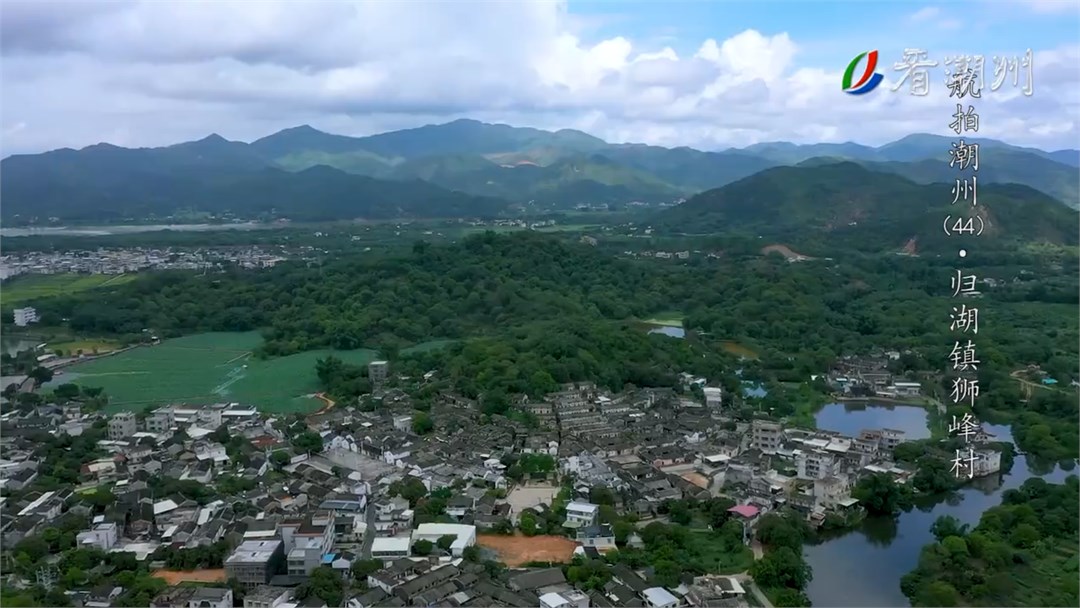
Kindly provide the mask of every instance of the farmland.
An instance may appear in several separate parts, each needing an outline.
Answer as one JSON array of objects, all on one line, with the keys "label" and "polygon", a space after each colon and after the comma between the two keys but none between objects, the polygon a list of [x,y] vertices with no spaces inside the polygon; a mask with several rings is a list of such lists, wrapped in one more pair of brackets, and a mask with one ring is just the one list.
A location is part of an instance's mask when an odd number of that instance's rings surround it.
[{"label": "farmland", "polygon": [[117,285],[134,280],[135,276],[131,274],[115,275],[96,274],[92,275],[68,274],[52,274],[50,275],[33,275],[19,276],[4,282],[2,289],[2,301],[4,305],[12,305],[31,300],[72,294],[92,289]]},{"label": "farmland", "polygon": [[345,361],[361,364],[374,359],[376,352],[368,350],[340,351],[311,351],[285,357],[264,360],[255,358],[252,353],[262,341],[258,332],[240,333],[205,333],[165,341],[159,345],[136,348],[117,355],[74,365],[66,369],[53,382],[70,382],[89,387],[102,387],[110,397],[109,411],[141,410],[149,406],[168,403],[199,404],[221,402],[238,402],[270,412],[304,412],[317,410],[324,404],[313,395],[321,389],[314,371],[316,360],[331,353]]}]

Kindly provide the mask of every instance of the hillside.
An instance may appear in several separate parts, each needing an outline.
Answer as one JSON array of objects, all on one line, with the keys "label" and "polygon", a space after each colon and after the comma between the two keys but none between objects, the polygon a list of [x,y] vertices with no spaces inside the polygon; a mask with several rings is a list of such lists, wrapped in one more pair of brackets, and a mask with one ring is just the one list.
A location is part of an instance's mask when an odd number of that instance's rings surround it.
[{"label": "hillside", "polygon": [[[948,192],[939,185],[920,185],[897,175],[873,171],[850,161],[812,166],[778,167],[700,194],[653,217],[652,226],[669,232],[700,233],[723,231],[742,232],[770,238],[811,239],[827,236],[882,249],[898,249],[907,239],[918,235],[921,248],[973,246],[977,243],[1034,240],[1073,245],[1077,244],[1077,213],[1062,206],[1053,199],[1030,188],[1014,184],[989,186],[980,189],[978,207],[952,206]],[[948,215],[978,214],[986,228],[981,236],[945,236],[941,224]]]},{"label": "hillside", "polygon": [[[662,203],[733,183],[771,168],[799,164],[820,166],[850,159],[874,170],[894,173],[921,184],[949,183],[957,177],[946,164],[950,138],[918,134],[875,148],[853,143],[800,145],[779,141],[717,152],[636,144],[612,144],[576,130],[547,131],[461,120],[441,125],[432,125],[364,137],[329,134],[307,125],[286,129],[250,143],[229,141],[217,135],[168,147],[129,149],[106,144],[5,158],[2,162],[3,220],[19,224],[56,217],[63,221],[112,221],[212,214],[264,213],[327,217],[378,216],[395,208],[404,213],[491,213],[497,204],[468,199],[467,195],[498,198],[517,204],[530,203],[544,209],[567,209],[582,204]],[[1046,152],[990,140],[980,141],[980,189],[995,182],[1030,186],[1072,207],[1080,207],[1080,178],[1074,169],[1080,155],[1075,149]],[[309,175],[287,176],[317,168],[369,179],[354,179],[328,172],[326,184],[312,183]],[[407,183],[376,186],[371,179]],[[416,179],[441,188],[421,190]],[[315,205],[300,204],[305,195],[319,202]],[[421,194],[438,199],[423,203],[416,198]],[[444,189],[461,193],[450,200]],[[341,202],[328,201],[330,195],[345,197]],[[361,201],[373,196],[379,204]]]},{"label": "hillside", "polygon": [[63,151],[59,163],[47,155],[8,158],[4,162],[0,193],[4,220],[19,223],[56,217],[66,221],[117,221],[127,219],[165,218],[179,214],[209,214],[217,216],[283,218],[302,220],[323,220],[361,218],[494,216],[506,209],[507,202],[450,191],[422,181],[381,180],[347,173],[321,165],[295,173],[258,164],[202,166],[189,166],[190,158],[172,159],[157,157],[149,152],[108,147],[90,152]]}]

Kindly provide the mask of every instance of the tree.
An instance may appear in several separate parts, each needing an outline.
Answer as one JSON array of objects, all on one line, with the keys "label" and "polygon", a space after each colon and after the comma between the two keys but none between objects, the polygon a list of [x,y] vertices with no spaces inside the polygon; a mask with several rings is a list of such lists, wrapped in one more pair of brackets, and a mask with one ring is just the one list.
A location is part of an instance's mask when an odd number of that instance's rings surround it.
[{"label": "tree", "polygon": [[452,544],[456,541],[456,536],[452,535],[443,535],[437,539],[436,546],[440,549],[445,552],[449,552]]},{"label": "tree", "polygon": [[53,376],[53,372],[51,369],[41,366],[37,366],[27,375],[35,380],[37,385],[39,386],[52,380]]},{"label": "tree", "polygon": [[948,515],[944,515],[937,518],[931,527],[931,532],[939,543],[948,537],[959,537],[963,538],[967,534],[969,526],[966,524],[961,524],[959,520],[952,516]]},{"label": "tree", "polygon": [[766,553],[762,559],[755,561],[750,570],[750,574],[759,585],[766,587],[786,587],[798,590],[803,590],[812,577],[809,565],[805,563],[800,555],[787,546],[783,546]]},{"label": "tree", "polygon": [[852,496],[857,499],[870,514],[877,515],[894,515],[911,502],[908,496],[902,487],[894,481],[890,475],[883,473],[864,476],[856,485],[852,492]]},{"label": "tree", "polygon": [[283,450],[278,450],[271,453],[270,457],[273,462],[276,466],[281,467],[288,464],[291,460],[291,456],[287,451]]},{"label": "tree", "polygon": [[55,398],[62,401],[72,400],[78,398],[80,394],[80,390],[77,384],[70,383],[66,383],[58,385],[54,391]]},{"label": "tree", "polygon": [[303,453],[310,454],[321,452],[323,448],[323,441],[321,435],[312,431],[305,431],[292,438],[292,444],[294,448]]},{"label": "tree", "polygon": [[425,412],[417,412],[413,415],[412,422],[412,428],[413,432],[419,435],[423,435],[431,432],[434,428],[434,423],[429,414]]},{"label": "tree", "polygon": [[344,597],[344,582],[342,576],[332,568],[327,566],[320,566],[313,570],[306,581],[298,587],[296,593],[297,599],[304,600],[311,596],[319,598],[329,606],[340,606]]},{"label": "tree", "polygon": [[433,550],[434,546],[429,540],[422,539],[414,543],[412,547],[413,553],[419,556],[425,556],[430,555]]},{"label": "tree", "polygon": [[537,532],[537,523],[535,515],[530,511],[526,511],[522,513],[519,522],[519,527],[525,536],[534,536]]},{"label": "tree", "polygon": [[388,489],[390,496],[400,496],[409,501],[410,507],[415,507],[418,501],[422,498],[427,495],[427,488],[424,486],[423,481],[416,477],[408,476],[403,479],[391,483]]}]

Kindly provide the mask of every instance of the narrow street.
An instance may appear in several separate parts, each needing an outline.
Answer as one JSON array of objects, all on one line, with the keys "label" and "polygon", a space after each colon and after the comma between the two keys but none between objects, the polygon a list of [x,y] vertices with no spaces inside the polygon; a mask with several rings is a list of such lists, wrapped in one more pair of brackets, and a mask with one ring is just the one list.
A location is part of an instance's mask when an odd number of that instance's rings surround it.
[{"label": "narrow street", "polygon": [[365,511],[365,520],[366,524],[364,536],[360,554],[361,559],[366,560],[371,559],[371,551],[375,534],[375,528],[376,510],[371,497],[369,496]]}]

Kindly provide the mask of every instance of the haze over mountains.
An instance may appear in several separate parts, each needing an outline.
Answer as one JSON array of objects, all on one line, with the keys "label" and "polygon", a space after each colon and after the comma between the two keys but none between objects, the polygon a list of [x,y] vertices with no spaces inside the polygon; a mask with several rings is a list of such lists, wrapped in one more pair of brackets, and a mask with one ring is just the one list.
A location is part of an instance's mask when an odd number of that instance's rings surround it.
[{"label": "haze over mountains", "polygon": [[[161,148],[128,149],[106,144],[9,157],[0,162],[3,221],[18,224],[58,221],[91,221],[162,218],[180,214],[318,220],[362,218],[488,217],[596,204],[672,203],[712,189],[730,186],[715,193],[701,194],[670,217],[687,216],[704,200],[726,200],[736,191],[762,205],[774,178],[810,184],[840,162],[848,178],[875,183],[874,195],[888,200],[895,187],[914,197],[916,184],[951,183],[959,174],[946,163],[953,138],[916,134],[877,148],[850,143],[801,145],[780,142],[714,152],[633,144],[612,144],[576,130],[546,131],[460,120],[366,137],[337,136],[304,126],[287,129],[250,143],[229,141],[217,136]],[[980,142],[979,184],[1018,184],[1017,196],[1080,206],[1080,150],[1047,151],[1013,146],[995,140],[968,140]],[[937,196],[948,205],[948,188],[919,188],[924,197]],[[839,192],[863,187],[838,181]],[[762,179],[745,180],[734,191],[735,182],[759,173]],[[787,198],[790,193],[782,189],[774,192]],[[783,171],[775,167],[800,165]]]}]

